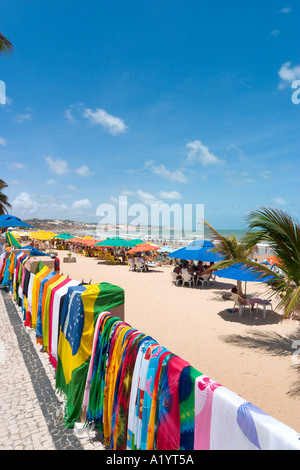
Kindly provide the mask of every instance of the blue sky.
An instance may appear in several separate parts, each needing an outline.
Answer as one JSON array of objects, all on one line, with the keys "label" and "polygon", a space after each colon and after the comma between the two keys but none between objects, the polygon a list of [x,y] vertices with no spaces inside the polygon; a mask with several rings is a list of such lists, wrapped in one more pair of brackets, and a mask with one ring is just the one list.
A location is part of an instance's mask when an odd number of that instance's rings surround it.
[{"label": "blue sky", "polygon": [[169,204],[204,204],[205,218],[218,229],[241,229],[247,213],[262,206],[279,207],[298,217],[300,213],[299,191],[300,107],[292,102],[292,83],[300,78],[300,48],[298,39],[300,8],[298,2],[266,1],[239,2],[235,0],[207,2],[202,0],[170,1],[118,0],[109,2],[98,0],[75,1],[0,0],[0,30],[14,44],[14,55],[0,58],[0,78],[6,85],[6,105],[0,105],[0,148],[1,176],[9,185],[6,192],[13,207],[12,212],[19,217],[58,218],[97,222],[96,209],[99,204],[117,202],[120,195],[127,196],[129,205],[136,203],[150,204],[159,201]]}]

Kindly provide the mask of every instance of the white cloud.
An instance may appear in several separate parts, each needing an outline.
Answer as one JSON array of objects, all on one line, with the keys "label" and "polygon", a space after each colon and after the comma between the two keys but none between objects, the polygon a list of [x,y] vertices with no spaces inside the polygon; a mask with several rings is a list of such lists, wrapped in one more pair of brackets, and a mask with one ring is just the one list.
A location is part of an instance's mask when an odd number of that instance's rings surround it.
[{"label": "white cloud", "polygon": [[0,137],[0,145],[5,146],[7,145],[7,142],[5,138],[4,137]]},{"label": "white cloud", "polygon": [[168,170],[163,164],[157,165],[153,165],[155,164],[151,161],[149,160],[145,163],[145,167],[151,169],[153,173],[164,178],[173,182],[187,183],[188,180],[181,170],[177,169],[173,171]]},{"label": "white cloud", "polygon": [[36,217],[41,218],[57,218],[58,214],[66,217],[69,213],[68,205],[64,204],[60,204],[55,201],[55,199],[48,195],[36,194],[30,194],[26,192],[21,192],[12,202],[12,209],[14,213],[18,216],[22,218]]},{"label": "white cloud", "polygon": [[9,186],[13,185],[17,185],[21,184],[21,181],[16,179],[12,180],[8,183]]},{"label": "white cloud", "polygon": [[279,206],[287,206],[289,204],[284,198],[280,197],[274,197],[276,198],[272,198],[273,203]]},{"label": "white cloud", "polygon": [[116,135],[125,133],[128,129],[128,127],[123,120],[118,117],[113,116],[109,114],[103,109],[97,109],[94,111],[88,108],[86,108],[83,113],[83,117],[89,119],[93,125],[100,125],[108,131],[112,135]]},{"label": "white cloud", "polygon": [[274,30],[269,34],[275,38],[276,37],[280,34],[280,30],[276,29]]},{"label": "white cloud", "polygon": [[232,186],[245,186],[250,185],[256,183],[256,179],[255,179],[249,175],[247,171],[244,171],[240,173],[235,172],[237,171],[232,171],[230,172],[226,172],[227,176],[228,177],[224,179],[224,181]]},{"label": "white cloud", "polygon": [[270,170],[263,170],[261,173],[261,177],[266,180],[267,180],[272,178],[271,174],[272,176],[272,171]]},{"label": "white cloud", "polygon": [[23,124],[25,122],[30,122],[32,119],[32,114],[29,112],[22,114],[20,113],[16,114],[15,119],[17,123]]},{"label": "white cloud", "polygon": [[51,156],[46,156],[44,157],[47,162],[50,169],[50,170],[59,175],[61,175],[66,173],[69,171],[68,162],[59,158],[58,157],[55,161]]},{"label": "white cloud", "polygon": [[288,7],[282,8],[280,11],[280,13],[287,14],[291,13],[293,11],[291,7],[289,5]]},{"label": "white cloud", "polygon": [[89,166],[84,165],[80,167],[76,170],[75,169],[76,173],[77,173],[81,176],[89,176],[91,173],[88,167]]},{"label": "white cloud", "polygon": [[296,65],[293,67],[291,67],[291,62],[285,62],[281,67],[278,73],[279,77],[280,77],[281,81],[278,88],[282,89],[290,85],[295,81],[300,79],[300,65]]},{"label": "white cloud", "polygon": [[229,156],[236,155],[237,155],[240,160],[242,161],[246,160],[243,150],[241,148],[234,144],[230,144],[227,148],[228,154]]},{"label": "white cloud", "polygon": [[135,194],[133,191],[129,190],[122,190],[121,193],[122,195],[127,196],[134,196]]},{"label": "white cloud", "polygon": [[165,192],[166,191],[161,191],[159,192],[159,196],[161,199],[176,200],[182,200],[183,198],[179,192],[175,191]]},{"label": "white cloud", "polygon": [[196,141],[189,142],[186,146],[189,150],[187,159],[187,163],[194,163],[199,162],[203,166],[213,165],[221,163],[221,160],[217,156],[210,152],[208,147],[203,144],[200,140],[194,140]]},{"label": "white cloud", "polygon": [[34,200],[33,196],[25,192],[21,192],[11,203],[13,211],[18,214],[24,215],[28,217],[32,215],[37,213],[39,206],[38,202]]},{"label": "white cloud", "polygon": [[24,170],[26,169],[26,165],[22,164],[24,163],[18,162],[13,162],[11,165],[12,168],[15,169]]},{"label": "white cloud", "polygon": [[54,179],[51,179],[47,180],[45,184],[48,185],[52,185],[56,184],[56,180]]},{"label": "white cloud", "polygon": [[64,115],[65,113],[65,117],[72,123],[75,123],[76,121],[76,120],[73,115],[72,110],[71,108],[67,109],[66,108]]},{"label": "white cloud", "polygon": [[137,193],[138,198],[146,205],[156,204],[160,204],[161,202],[160,200],[156,198],[153,194],[146,192],[142,190],[138,190]]},{"label": "white cloud", "polygon": [[74,210],[79,211],[83,211],[91,208],[91,201],[90,203],[89,199],[81,199],[83,200],[78,200],[73,202],[72,207]]}]

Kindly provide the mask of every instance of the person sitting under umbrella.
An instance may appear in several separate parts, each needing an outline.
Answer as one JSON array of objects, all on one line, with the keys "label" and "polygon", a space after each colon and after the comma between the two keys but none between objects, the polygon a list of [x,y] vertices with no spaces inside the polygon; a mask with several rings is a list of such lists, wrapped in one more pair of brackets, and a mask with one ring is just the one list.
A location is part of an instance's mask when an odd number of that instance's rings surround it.
[{"label": "person sitting under umbrella", "polygon": [[238,294],[238,298],[239,302],[240,303],[244,305],[248,305],[250,304],[252,310],[253,310],[256,304],[266,304],[270,302],[259,298],[247,298],[245,294],[242,293],[244,292],[239,291],[237,287],[233,287],[230,291],[234,294]]}]

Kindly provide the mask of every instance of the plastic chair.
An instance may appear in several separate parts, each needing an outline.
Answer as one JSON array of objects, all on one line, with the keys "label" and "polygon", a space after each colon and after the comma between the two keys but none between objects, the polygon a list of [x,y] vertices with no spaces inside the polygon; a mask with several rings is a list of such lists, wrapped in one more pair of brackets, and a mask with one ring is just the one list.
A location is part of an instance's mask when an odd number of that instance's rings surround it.
[{"label": "plastic chair", "polygon": [[139,272],[144,272],[142,271],[146,272],[146,268],[145,264],[137,260],[136,263],[136,271]]},{"label": "plastic chair", "polygon": [[131,259],[128,259],[129,271],[135,271],[136,267],[134,262],[133,259],[129,258]]},{"label": "plastic chair", "polygon": [[251,305],[249,300],[248,299],[242,300],[238,294],[234,293],[232,293],[232,297],[234,301],[234,307],[232,308],[235,308],[235,306],[238,306],[239,310],[239,314],[240,318],[242,316],[242,312],[244,311],[246,306],[250,306],[249,307],[251,313]]},{"label": "plastic chair", "polygon": [[172,281],[177,287],[181,281],[182,283],[182,276],[176,273],[177,272],[173,272],[171,273],[172,279]]},{"label": "plastic chair", "polygon": [[270,307],[272,312],[273,308],[271,301],[265,300],[261,300],[257,302],[256,312],[257,314],[259,305],[262,305],[263,309],[263,318],[267,318],[266,317],[267,312],[266,311],[267,307]]},{"label": "plastic chair", "polygon": [[199,277],[197,277],[196,285],[198,285],[198,283],[202,283],[201,284],[203,288],[206,284],[208,286],[209,284],[210,274],[207,274],[203,275]]},{"label": "plastic chair", "polygon": [[182,276],[182,288],[185,284],[189,284],[189,287],[191,287],[194,283],[193,277],[189,274],[187,273],[183,273]]}]

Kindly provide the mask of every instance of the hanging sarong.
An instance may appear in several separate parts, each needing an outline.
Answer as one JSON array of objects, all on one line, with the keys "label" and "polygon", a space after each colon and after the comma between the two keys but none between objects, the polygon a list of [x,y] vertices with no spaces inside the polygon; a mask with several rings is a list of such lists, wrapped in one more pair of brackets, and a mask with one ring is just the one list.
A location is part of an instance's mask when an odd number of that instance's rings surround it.
[{"label": "hanging sarong", "polygon": [[179,381],[181,372],[184,368],[189,366],[189,363],[177,356],[173,356],[167,363],[162,377],[157,409],[156,414],[157,419],[155,436],[156,448],[158,450],[179,450],[180,444],[180,420],[179,397]]},{"label": "hanging sarong", "polygon": [[89,390],[89,398],[87,412],[87,421],[94,421],[100,432],[103,432],[103,407],[104,401],[105,377],[108,354],[109,344],[114,325],[119,321],[119,319],[109,314],[105,314],[102,319],[102,322],[99,329],[99,333],[96,339],[95,350],[93,361],[93,368],[90,372],[91,378],[91,382],[88,386]]},{"label": "hanging sarong", "polygon": [[202,374],[191,366],[188,366],[183,369],[180,375],[179,384],[180,424],[180,450],[194,450],[195,419],[195,382]]},{"label": "hanging sarong", "polygon": [[[90,358],[92,351],[94,331],[95,325],[99,314],[124,303],[124,290],[118,287],[107,283],[103,283],[96,285],[89,285],[73,287],[69,287],[64,303],[61,320],[58,351],[58,357],[56,379],[56,386],[67,395],[65,423],[70,428],[79,417],[81,413],[84,393]],[[69,308],[70,301],[75,307]]]},{"label": "hanging sarong", "polygon": [[103,433],[106,445],[110,445],[112,416],[114,397],[118,374],[121,364],[123,352],[123,348],[125,348],[130,336],[130,332],[137,331],[124,322],[120,322],[115,326],[111,341],[110,353],[108,360],[103,406]]},{"label": "hanging sarong", "polygon": [[37,313],[36,334],[36,339],[37,343],[42,345],[43,343],[42,319],[42,317],[45,297],[44,294],[47,290],[47,286],[52,282],[52,278],[57,275],[54,271],[50,271],[50,273],[42,280],[40,285],[39,296]]},{"label": "hanging sarong", "polygon": [[118,418],[119,401],[118,400],[119,391],[122,385],[121,379],[123,375],[124,366],[125,362],[125,358],[132,345],[136,338],[141,337],[142,333],[135,329],[131,329],[125,334],[121,352],[121,359],[120,366],[117,372],[117,375],[115,383],[115,388],[113,392],[114,396],[113,395],[113,400],[111,414],[111,425],[110,446],[111,450],[115,448],[115,433],[116,425]]},{"label": "hanging sarong", "polygon": [[50,338],[49,341],[49,360],[54,367],[57,368],[57,364],[58,354],[57,352],[58,348],[58,344],[60,329],[60,313],[62,309],[61,306],[63,299],[67,292],[69,287],[73,286],[77,286],[81,283],[70,279],[66,279],[63,284],[58,286],[54,289],[53,296],[52,319],[50,326],[51,331],[49,331]]},{"label": "hanging sarong", "polygon": [[212,408],[213,409],[214,392],[222,386],[205,375],[203,375],[195,380],[195,439],[194,446],[195,450],[211,450],[211,444],[210,440],[211,436]]},{"label": "hanging sarong", "polygon": [[114,438],[113,449],[118,450],[126,450],[127,432],[128,408],[134,366],[139,349],[144,341],[151,340],[152,338],[141,333],[131,338],[127,344],[126,353],[123,358],[122,365],[122,369],[119,382],[117,401],[116,416],[114,434]]},{"label": "hanging sarong", "polygon": [[46,292],[44,307],[42,314],[42,320],[43,338],[43,342],[44,350],[49,353],[49,339],[50,317],[50,308],[51,296],[54,288],[62,284],[66,278],[58,274],[57,273],[57,278],[55,275],[52,279],[52,281],[50,285],[48,285]]},{"label": "hanging sarong", "polygon": [[26,318],[24,322],[24,326],[31,327],[32,327],[31,315],[32,309],[32,290],[34,279],[34,275],[35,274],[31,273],[29,275],[29,281],[27,291],[27,299],[24,295],[23,300],[25,301],[26,299],[26,308],[25,310],[26,314]]},{"label": "hanging sarong", "polygon": [[134,368],[131,390],[130,397],[128,417],[127,436],[127,450],[140,450],[141,446],[141,438],[142,416],[147,374],[152,352],[159,344],[154,340],[149,340],[144,342],[139,350],[136,362]]},{"label": "hanging sarong", "polygon": [[10,273],[9,268],[11,261],[11,255],[9,255],[6,261],[4,268],[3,276],[2,281],[2,286],[9,286]]},{"label": "hanging sarong", "polygon": [[157,404],[157,398],[159,395],[158,391],[162,372],[168,360],[175,355],[169,351],[164,351],[159,357],[157,368],[155,372],[155,376],[154,381],[152,393],[151,406],[148,424],[147,433],[147,440],[146,449],[151,450],[155,449],[154,437],[155,431],[155,419]]},{"label": "hanging sarong", "polygon": [[98,337],[104,315],[107,315],[107,312],[102,312],[98,317],[95,328],[95,331],[93,341],[92,351],[89,366],[85,388],[83,400],[82,409],[85,413],[87,410],[89,399],[90,389],[94,364],[96,347],[99,339]]},{"label": "hanging sarong", "polygon": [[42,280],[52,271],[46,266],[44,266],[41,271],[37,274],[35,274],[35,278],[33,283],[32,294],[32,327],[36,329],[37,319],[38,306],[39,298],[40,288]]},{"label": "hanging sarong", "polygon": [[140,446],[141,450],[147,450],[148,428],[152,404],[152,399],[155,379],[157,370],[159,366],[159,360],[161,355],[169,352],[167,349],[158,345],[152,351],[147,372],[145,384],[145,391],[144,395],[143,406],[141,410],[141,419],[140,442]]}]

